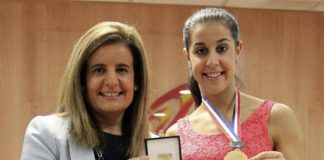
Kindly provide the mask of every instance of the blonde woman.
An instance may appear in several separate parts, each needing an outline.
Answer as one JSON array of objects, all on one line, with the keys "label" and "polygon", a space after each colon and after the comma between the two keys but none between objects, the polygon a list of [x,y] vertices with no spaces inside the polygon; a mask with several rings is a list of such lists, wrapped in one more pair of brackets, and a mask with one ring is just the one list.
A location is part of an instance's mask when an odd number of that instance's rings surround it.
[{"label": "blonde woman", "polygon": [[136,29],[125,24],[117,22],[102,22],[92,27],[83,35],[75,46],[68,62],[60,87],[57,104],[57,113],[46,116],[37,116],[30,122],[26,130],[21,157],[22,160],[34,160],[38,159],[47,160],[77,160],[138,159],[149,159],[145,156],[141,157],[144,149],[144,139],[148,136],[146,111],[147,103],[146,105],[148,83],[147,66],[146,57],[142,40]]}]

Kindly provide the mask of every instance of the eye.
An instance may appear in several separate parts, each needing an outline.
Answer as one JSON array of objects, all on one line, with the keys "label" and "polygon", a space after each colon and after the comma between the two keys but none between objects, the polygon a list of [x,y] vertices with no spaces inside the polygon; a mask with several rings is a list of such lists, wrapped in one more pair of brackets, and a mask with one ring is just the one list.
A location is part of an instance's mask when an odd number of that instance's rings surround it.
[{"label": "eye", "polygon": [[217,54],[218,53],[226,53],[228,49],[229,48],[225,45],[220,45],[216,47]]},{"label": "eye", "polygon": [[93,73],[97,75],[101,75],[101,74],[105,73],[106,69],[102,67],[97,67],[93,69],[92,72]]},{"label": "eye", "polygon": [[203,47],[200,47],[196,48],[194,52],[198,55],[204,55],[208,54],[208,48]]},{"label": "eye", "polygon": [[128,73],[129,72],[128,67],[117,67],[116,70],[117,73],[122,73],[120,74]]}]

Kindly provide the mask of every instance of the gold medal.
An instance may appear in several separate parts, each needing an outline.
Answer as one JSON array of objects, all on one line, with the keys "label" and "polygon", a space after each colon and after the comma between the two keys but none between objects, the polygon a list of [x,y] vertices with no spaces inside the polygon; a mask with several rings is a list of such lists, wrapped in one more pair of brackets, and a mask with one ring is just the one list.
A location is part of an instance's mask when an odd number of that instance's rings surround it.
[{"label": "gold medal", "polygon": [[248,160],[248,157],[244,154],[246,153],[244,153],[239,149],[235,149],[235,150],[228,152],[224,158],[224,160]]}]

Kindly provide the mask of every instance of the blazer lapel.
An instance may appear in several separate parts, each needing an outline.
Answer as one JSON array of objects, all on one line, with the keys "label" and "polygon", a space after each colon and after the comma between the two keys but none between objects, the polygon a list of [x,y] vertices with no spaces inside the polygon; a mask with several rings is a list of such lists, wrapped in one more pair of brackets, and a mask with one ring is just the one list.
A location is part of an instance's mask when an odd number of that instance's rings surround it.
[{"label": "blazer lapel", "polygon": [[94,154],[93,150],[88,148],[84,146],[80,146],[75,144],[76,143],[71,142],[71,140],[67,140],[69,141],[69,145],[71,160],[95,160]]}]

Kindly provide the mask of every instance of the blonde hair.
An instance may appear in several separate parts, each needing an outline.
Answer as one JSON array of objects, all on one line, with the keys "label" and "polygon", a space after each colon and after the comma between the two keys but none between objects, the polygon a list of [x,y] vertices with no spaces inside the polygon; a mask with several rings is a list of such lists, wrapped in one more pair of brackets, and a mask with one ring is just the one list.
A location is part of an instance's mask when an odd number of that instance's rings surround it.
[{"label": "blonde hair", "polygon": [[102,132],[92,112],[91,107],[87,101],[85,88],[85,67],[87,58],[101,46],[121,42],[126,44],[131,51],[134,63],[135,83],[138,89],[134,93],[133,99],[130,105],[125,111],[122,122],[122,133],[126,140],[126,144],[128,149],[127,156],[132,157],[138,156],[142,154],[144,149],[144,140],[148,135],[146,110],[147,106],[148,77],[146,56],[142,40],[135,28],[118,22],[102,22],[92,27],[82,36],[74,47],[63,76],[58,95],[57,106],[57,114],[69,117],[70,121],[69,132],[71,137],[74,142],[80,145],[85,145],[91,148],[101,147],[103,144],[103,139]]}]

